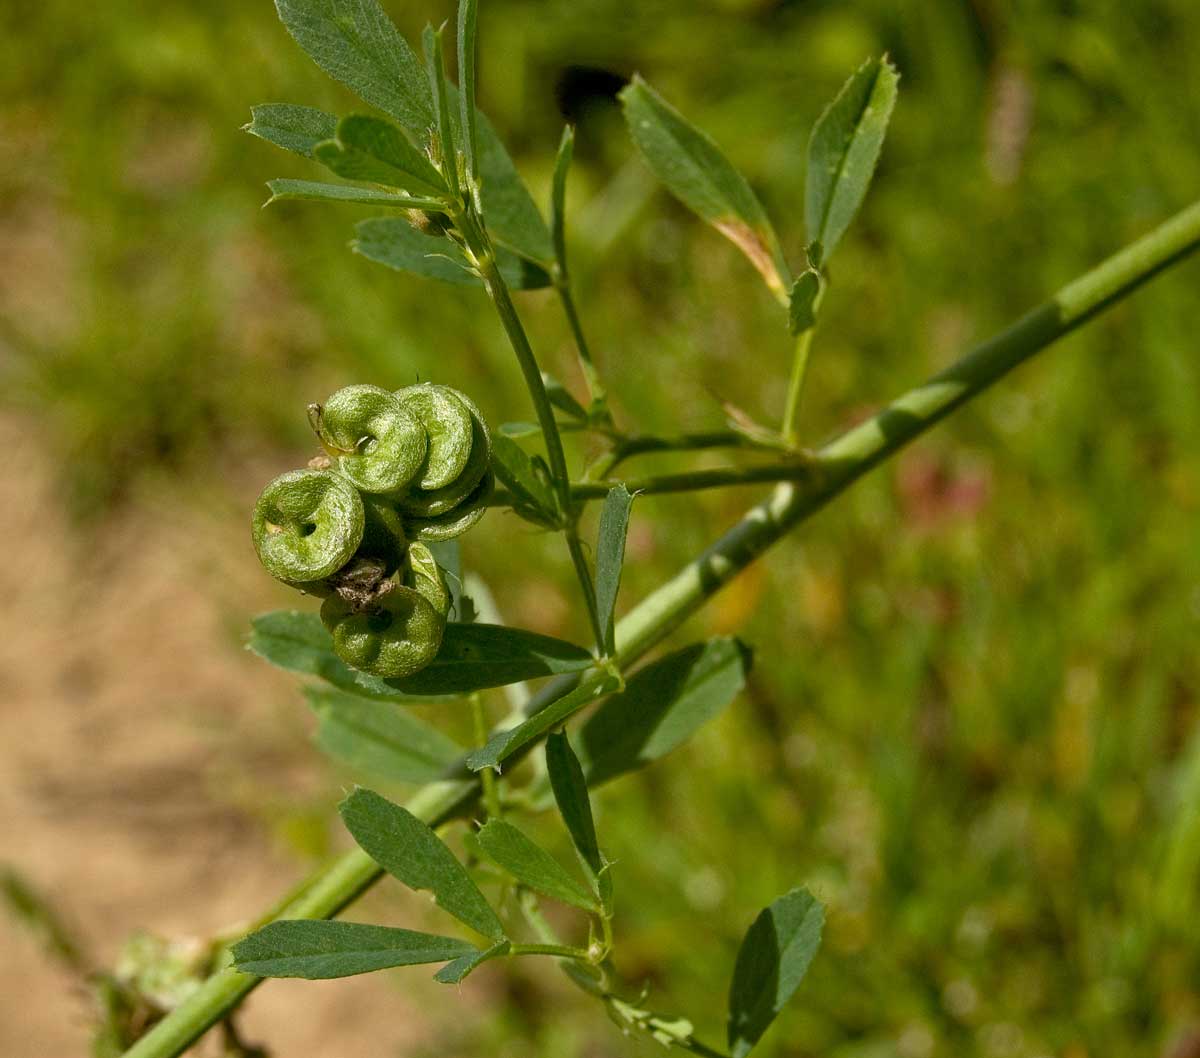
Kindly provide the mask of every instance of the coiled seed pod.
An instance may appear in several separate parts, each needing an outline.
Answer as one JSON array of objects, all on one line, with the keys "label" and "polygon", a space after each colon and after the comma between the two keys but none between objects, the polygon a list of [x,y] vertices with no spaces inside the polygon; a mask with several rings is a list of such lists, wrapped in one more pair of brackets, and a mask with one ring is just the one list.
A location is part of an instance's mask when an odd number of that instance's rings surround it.
[{"label": "coiled seed pod", "polygon": [[473,491],[454,508],[438,516],[423,518],[408,516],[405,520],[406,530],[410,537],[420,540],[433,541],[448,540],[462,535],[480,521],[487,510],[486,501],[494,489],[495,480],[492,471],[488,469]]},{"label": "coiled seed pod", "polygon": [[[404,492],[396,500],[410,537],[438,540],[447,539],[465,532],[483,516],[483,503],[493,486],[490,473],[491,439],[485,420],[473,402],[464,395],[448,387],[424,385],[401,390],[397,396],[420,415],[431,435],[430,482],[445,481],[440,486],[430,487],[423,483]],[[435,448],[437,453],[436,468],[432,457]]]},{"label": "coiled seed pod", "polygon": [[406,584],[394,584],[389,591],[377,596],[367,610],[356,610],[354,604],[339,594],[332,595],[321,605],[321,619],[330,632],[336,654],[356,669],[383,678],[399,678],[420,671],[432,661],[440,647],[449,605],[449,594],[432,554],[419,542],[409,548],[410,567],[405,576]]},{"label": "coiled seed pod", "polygon": [[321,581],[341,568],[354,554],[362,539],[364,528],[364,508],[358,491],[344,478],[327,471],[298,470],[281,475],[268,484],[257,500],[252,517],[252,534],[260,561],[270,574],[278,579],[307,589],[305,582]]},{"label": "coiled seed pod", "polygon": [[309,405],[310,420],[327,454],[303,470],[283,475],[267,486],[254,509],[253,532],[260,559],[274,577],[323,599],[320,616],[331,634],[336,654],[356,669],[385,678],[405,677],[427,666],[439,652],[451,597],[433,555],[421,540],[444,540],[463,534],[481,518],[495,483],[491,468],[491,436],[480,412],[468,398],[450,387],[422,383],[394,394],[373,385],[348,386],[334,393],[325,405]]},{"label": "coiled seed pod", "polygon": [[428,452],[424,466],[413,484],[417,488],[429,491],[448,486],[463,474],[472,451],[475,415],[463,396],[449,387],[426,383],[416,385],[397,391],[396,395],[402,404],[418,418],[428,435]]},{"label": "coiled seed pod", "polygon": [[331,456],[337,459],[338,469],[362,491],[375,494],[395,493],[414,480],[427,460],[428,442],[426,431],[417,417],[393,394],[377,386],[355,385],[338,390],[323,406],[314,405],[310,410],[315,431]]}]

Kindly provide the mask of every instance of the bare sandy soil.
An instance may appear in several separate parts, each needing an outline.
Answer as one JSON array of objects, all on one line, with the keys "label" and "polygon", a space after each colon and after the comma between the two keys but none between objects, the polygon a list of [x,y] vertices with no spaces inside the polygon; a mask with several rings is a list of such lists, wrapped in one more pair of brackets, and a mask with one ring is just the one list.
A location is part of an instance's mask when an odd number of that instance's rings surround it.
[{"label": "bare sandy soil", "polygon": [[[27,422],[0,418],[0,444],[7,454],[0,480],[0,508],[6,513],[0,621],[0,857],[54,901],[99,963],[110,964],[124,939],[138,928],[173,937],[215,934],[266,908],[309,868],[271,828],[270,805],[326,803],[328,776],[306,743],[308,720],[292,681],[238,649],[246,614],[277,601],[259,573],[230,501],[197,496],[184,508],[176,491],[139,498],[116,520],[82,533],[68,523],[54,495],[50,468]],[[422,1036],[409,999],[379,976],[318,986],[277,982],[255,994],[244,1019],[246,1037],[267,1036],[278,1054],[328,1054],[320,1042],[336,1040],[338,1055],[382,1055]],[[0,1054],[8,1058],[75,1058],[88,1054],[86,1005],[68,975],[48,961],[25,930],[0,913]],[[212,1040],[195,1053],[214,1054]]]}]

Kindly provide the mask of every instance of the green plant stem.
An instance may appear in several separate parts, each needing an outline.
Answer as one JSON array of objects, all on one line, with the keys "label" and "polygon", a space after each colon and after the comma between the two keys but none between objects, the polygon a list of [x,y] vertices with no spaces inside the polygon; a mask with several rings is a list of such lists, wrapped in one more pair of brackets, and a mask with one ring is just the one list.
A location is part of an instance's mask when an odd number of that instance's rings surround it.
[{"label": "green plant stem", "polygon": [[517,358],[534,406],[546,449],[553,484],[563,516],[567,521],[565,527],[567,544],[599,645],[603,637],[596,606],[594,586],[574,526],[577,516],[571,503],[569,475],[558,427],[540,369],[505,282],[496,264],[493,249],[484,230],[469,213],[455,215],[455,223],[466,239],[487,290]]},{"label": "green plant stem", "polygon": [[518,887],[518,894],[517,901],[523,915],[535,933],[543,943],[559,943],[559,939],[541,912],[539,907],[537,894],[528,889]]},{"label": "green plant stem", "polygon": [[696,451],[718,448],[747,448],[755,450],[764,450],[782,449],[783,445],[770,445],[756,441],[735,430],[724,429],[683,433],[676,435],[635,435],[625,438],[617,446],[618,457],[617,464],[637,455],[666,452]]},{"label": "green plant stem", "polygon": [[[820,451],[819,458],[828,471],[811,490],[783,483],[696,559],[642,601],[617,624],[618,655],[625,665],[643,656],[764,551],[877,464],[1031,356],[1132,291],[1200,245],[1200,201],[1068,285],[1049,300],[927,382],[897,399],[881,412],[837,437]],[[174,1058],[234,1009],[262,979],[222,968],[127,1051],[124,1058]],[[324,869],[279,918],[331,918],[379,879],[383,871],[358,848]],[[407,804],[408,809],[432,826],[442,825],[470,805],[479,792],[478,780],[474,776],[426,785]],[[562,681],[553,681],[531,700],[529,712],[545,707],[564,691]]]},{"label": "green plant stem", "polygon": [[604,654],[604,631],[599,614],[594,583],[576,526],[573,522],[564,528],[565,537],[576,575],[581,587],[598,653]]},{"label": "green plant stem", "polygon": [[742,448],[772,451],[788,450],[783,443],[771,444],[756,441],[737,431],[728,429],[667,435],[639,435],[625,436],[609,433],[614,445],[590,464],[584,474],[584,482],[602,480],[609,477],[615,468],[628,459],[644,454],[696,451],[720,448]]},{"label": "green plant stem", "polygon": [[[480,776],[483,801],[489,818],[499,819],[503,816],[495,772],[491,769],[486,769],[490,774]],[[472,715],[474,740],[476,746],[484,746],[488,737],[488,729],[481,696],[478,692],[469,696]]]},{"label": "green plant stem", "polygon": [[794,445],[797,438],[799,408],[808,367],[811,344],[815,328],[810,327],[804,330],[796,339],[792,367],[781,430],[781,435],[787,444]]},{"label": "green plant stem", "polygon": [[580,366],[590,397],[592,407],[588,411],[599,410],[604,422],[611,422],[607,408],[607,393],[591,354],[578,314],[565,269],[565,262],[560,261],[559,274],[556,278],[554,285],[571,331],[577,352]]},{"label": "green plant stem", "polygon": [[[750,467],[725,467],[654,476],[638,479],[627,479],[623,483],[629,492],[645,495],[690,492],[732,486],[807,480],[814,479],[822,473],[822,462],[818,456],[804,461],[797,460]],[[617,483],[612,480],[571,482],[570,495],[574,502],[603,499]],[[489,506],[511,506],[514,498],[506,491],[497,491],[486,501]]]},{"label": "green plant stem", "polygon": [[729,1058],[726,1053],[710,1047],[694,1037],[690,1037],[685,1040],[675,1042],[673,1045],[691,1053],[703,1056],[703,1058]]},{"label": "green plant stem", "polygon": [[568,472],[559,430],[538,364],[505,282],[497,267],[493,248],[485,232],[470,213],[456,212],[452,218],[456,226],[463,234],[487,291],[515,354],[532,401],[546,448],[549,466],[556,490],[565,512],[569,511]]},{"label": "green plant stem", "polygon": [[549,955],[584,962],[589,962],[589,953],[585,950],[565,945],[537,943],[539,944],[515,944],[510,946],[508,954],[512,956],[539,955]]}]

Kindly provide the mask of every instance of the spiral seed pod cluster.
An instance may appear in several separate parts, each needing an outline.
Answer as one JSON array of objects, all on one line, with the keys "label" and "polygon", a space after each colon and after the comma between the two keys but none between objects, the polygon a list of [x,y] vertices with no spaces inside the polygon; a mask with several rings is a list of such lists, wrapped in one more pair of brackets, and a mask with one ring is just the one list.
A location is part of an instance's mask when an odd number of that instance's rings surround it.
[{"label": "spiral seed pod cluster", "polygon": [[309,410],[310,421],[326,454],[307,469],[287,472],[267,485],[254,507],[252,534],[262,566],[274,577],[322,600],[321,616],[340,659],[365,673],[391,679],[413,674],[428,665],[438,653],[451,601],[445,580],[426,542],[448,540],[465,532],[480,520],[493,485],[490,432],[476,405],[461,393],[446,386],[419,384],[394,392],[370,385],[348,386]]}]

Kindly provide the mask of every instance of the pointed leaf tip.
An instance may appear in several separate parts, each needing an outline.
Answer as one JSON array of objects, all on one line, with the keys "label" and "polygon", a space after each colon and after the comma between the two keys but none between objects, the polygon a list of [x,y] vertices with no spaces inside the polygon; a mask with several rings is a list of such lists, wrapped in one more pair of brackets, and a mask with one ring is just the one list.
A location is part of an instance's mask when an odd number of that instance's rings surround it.
[{"label": "pointed leaf tip", "polygon": [[745,1058],[800,985],[819,946],[824,922],[824,908],[805,888],[797,888],[778,898],[758,915],[743,939],[737,958],[729,995],[728,1043],[733,1058]]},{"label": "pointed leaf tip", "polygon": [[678,199],[733,242],[753,264],[777,298],[784,299],[791,279],[778,239],[764,209],[747,182],[708,135],[696,127],[637,75],[619,94],[632,140],[656,176]]},{"label": "pointed leaf tip", "polygon": [[504,929],[499,919],[463,866],[430,827],[407,810],[364,788],[358,788],[338,806],[343,822],[361,848],[384,869],[411,889],[431,891],[438,906],[465,924],[495,941],[506,939]]},{"label": "pointed leaf tip", "polygon": [[846,82],[815,124],[809,142],[805,197],[805,216],[809,239],[820,243],[819,257],[827,261],[861,205],[874,174],[896,98],[899,74],[885,55],[867,61]]}]

